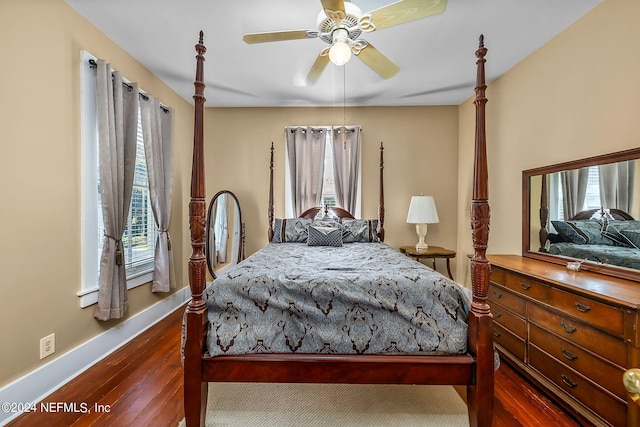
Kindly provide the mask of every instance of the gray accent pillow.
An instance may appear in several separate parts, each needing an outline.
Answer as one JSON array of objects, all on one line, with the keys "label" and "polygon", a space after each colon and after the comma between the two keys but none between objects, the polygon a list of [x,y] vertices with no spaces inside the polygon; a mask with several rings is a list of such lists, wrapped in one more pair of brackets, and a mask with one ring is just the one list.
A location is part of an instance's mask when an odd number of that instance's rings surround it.
[{"label": "gray accent pillow", "polygon": [[343,236],[343,243],[375,242],[380,242],[377,232],[378,224],[378,220],[372,220],[350,219],[346,218],[342,220],[342,225],[344,229]]},{"label": "gray accent pillow", "polygon": [[310,224],[317,227],[338,228],[342,229],[343,227],[339,219],[335,218],[335,219],[327,217],[324,217],[320,219],[316,219]]},{"label": "gray accent pillow", "polygon": [[577,244],[595,244],[611,246],[615,245],[614,241],[604,234],[606,225],[604,221],[598,220],[572,220],[570,221],[551,221],[555,229],[565,242]]},{"label": "gray accent pillow", "polygon": [[618,221],[620,220],[608,220],[603,235],[608,238],[616,242],[618,245],[626,247],[639,247],[633,242],[633,238],[630,238],[632,232],[640,232],[640,221],[636,220]]},{"label": "gray accent pillow", "polygon": [[586,244],[587,238],[569,223],[564,221],[550,221],[560,236],[565,242],[577,244]]},{"label": "gray accent pillow", "polygon": [[335,227],[325,227],[310,225],[308,228],[308,235],[307,246],[322,246],[341,247],[343,246],[342,235],[342,229]]},{"label": "gray accent pillow", "polygon": [[307,230],[312,221],[310,219],[302,218],[292,218],[288,219],[275,219],[274,224],[274,233],[272,243],[303,243],[307,242],[308,234]]},{"label": "gray accent pillow", "polygon": [[629,243],[633,247],[637,249],[640,249],[640,230],[622,230],[621,229],[620,234],[624,236]]},{"label": "gray accent pillow", "polygon": [[570,221],[568,222],[587,238],[587,244],[593,244],[610,246],[614,246],[615,242],[603,234],[606,228],[606,220],[590,219],[591,220]]}]

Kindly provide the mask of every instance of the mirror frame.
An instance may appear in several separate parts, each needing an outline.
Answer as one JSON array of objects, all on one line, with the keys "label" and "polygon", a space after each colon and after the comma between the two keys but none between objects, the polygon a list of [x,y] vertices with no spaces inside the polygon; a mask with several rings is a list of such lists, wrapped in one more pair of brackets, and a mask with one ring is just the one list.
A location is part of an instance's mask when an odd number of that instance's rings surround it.
[{"label": "mirror frame", "polygon": [[223,194],[227,194],[231,196],[235,202],[238,210],[238,220],[240,228],[240,238],[237,263],[241,262],[245,258],[244,248],[245,232],[241,209],[239,201],[236,195],[232,192],[228,190],[221,190],[214,195],[209,203],[206,219],[205,236],[205,257],[207,268],[213,279],[217,277],[211,264],[208,255],[210,251],[209,228],[210,230],[213,207],[219,196]]},{"label": "mirror frame", "polygon": [[[568,262],[577,260],[575,258],[539,252],[531,250],[531,220],[530,216],[531,208],[530,179],[534,176],[549,174],[565,170],[579,169],[585,167],[631,160],[636,160],[640,158],[640,148],[626,150],[547,166],[522,171],[522,257],[531,258],[553,263],[564,265]],[[640,282],[640,270],[601,264],[591,261],[584,261],[581,265],[581,269],[611,276]]]}]

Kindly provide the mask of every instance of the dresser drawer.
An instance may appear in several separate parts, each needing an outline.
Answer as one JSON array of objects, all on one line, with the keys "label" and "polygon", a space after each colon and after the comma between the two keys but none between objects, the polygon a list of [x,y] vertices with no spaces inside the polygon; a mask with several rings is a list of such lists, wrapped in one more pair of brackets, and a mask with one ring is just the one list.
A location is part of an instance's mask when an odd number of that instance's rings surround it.
[{"label": "dresser drawer", "polygon": [[521,317],[515,314],[505,307],[496,302],[491,302],[491,312],[494,317],[494,323],[498,323],[509,330],[522,339],[526,339],[526,321]]},{"label": "dresser drawer", "polygon": [[558,386],[579,400],[587,407],[614,426],[626,426],[627,411],[626,402],[619,400],[596,387],[585,378],[576,372],[568,368],[532,344],[529,344],[529,362],[532,367]]},{"label": "dresser drawer", "polygon": [[623,310],[588,298],[557,289],[551,290],[551,305],[569,315],[621,337],[624,335],[624,315]]},{"label": "dresser drawer", "polygon": [[560,314],[543,308],[535,304],[528,304],[527,309],[528,317],[529,321],[560,336],[573,343],[587,349],[616,364],[623,368],[627,366],[627,352],[626,347],[622,339],[619,339],[571,318],[566,317]]},{"label": "dresser drawer", "polygon": [[527,277],[511,273],[505,273],[504,282],[505,280],[505,286],[511,290],[519,294],[536,300],[541,302],[548,303],[550,299],[550,291],[551,289],[549,285],[543,284]]},{"label": "dresser drawer", "polygon": [[503,288],[491,283],[489,287],[489,292],[488,297],[490,306],[492,302],[493,302],[508,308],[511,311],[524,317],[525,315],[525,300],[519,296]]},{"label": "dresser drawer", "polygon": [[607,363],[588,352],[559,337],[532,324],[529,331],[529,342],[544,351],[558,360],[624,400],[628,396],[621,380],[624,370]]},{"label": "dresser drawer", "polygon": [[510,353],[524,363],[525,355],[525,341],[510,331],[499,324],[494,322],[493,329],[494,341],[506,349]]},{"label": "dresser drawer", "polygon": [[494,266],[492,266],[490,277],[490,281],[499,284],[504,285],[504,279],[505,271],[501,269]]}]

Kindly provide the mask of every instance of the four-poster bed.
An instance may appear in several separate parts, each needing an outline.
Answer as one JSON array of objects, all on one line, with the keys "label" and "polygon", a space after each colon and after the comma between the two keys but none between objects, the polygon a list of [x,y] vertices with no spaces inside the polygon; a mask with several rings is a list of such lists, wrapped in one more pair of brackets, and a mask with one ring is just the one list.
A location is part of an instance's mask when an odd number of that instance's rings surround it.
[{"label": "four-poster bed", "polygon": [[[351,341],[355,354],[348,351],[329,354],[319,352],[296,352],[298,346],[289,352],[235,354],[226,351],[237,342],[233,339],[220,346],[226,332],[212,331],[210,316],[217,291],[205,287],[206,258],[204,253],[206,205],[204,183],[203,130],[204,87],[203,67],[205,48],[202,32],[197,47],[197,64],[195,84],[195,125],[189,221],[193,251],[189,261],[189,279],[192,296],[185,313],[184,348],[184,406],[186,426],[204,426],[208,382],[252,382],[385,384],[466,385],[470,425],[475,426],[491,426],[493,410],[493,390],[494,356],[492,334],[492,318],[487,302],[490,268],[486,255],[489,221],[486,145],[484,124],[485,92],[484,66],[486,50],[481,36],[477,57],[475,161],[471,218],[473,242],[475,252],[471,262],[473,289],[464,320],[464,350],[459,353],[388,353],[377,351],[373,354],[366,352],[370,344],[358,349],[359,337]],[[422,283],[422,276],[436,276],[433,282],[449,290],[462,300],[461,286],[404,256],[393,260],[399,272],[416,271],[414,280],[422,286],[436,286],[431,283]],[[296,243],[272,244],[235,266],[241,277],[243,269],[255,259],[265,262],[264,255],[275,247],[290,248]],[[381,184],[378,238],[383,237],[384,198]],[[269,241],[274,237],[273,196],[269,194]],[[462,302],[444,309],[449,315],[448,320],[461,317],[448,311],[461,311]],[[359,245],[385,245],[381,243],[349,243],[353,249]],[[440,332],[440,341],[448,342],[447,330]],[[227,297],[227,305],[243,304]],[[243,287],[251,289],[252,278],[248,278]],[[291,348],[289,332],[285,331],[287,345]],[[340,266],[326,270],[352,270]],[[220,321],[217,327],[224,329],[229,326]],[[340,217],[347,218],[351,214],[338,212]],[[309,217],[317,215],[316,211],[307,213]],[[221,282],[217,278],[215,283],[216,289]],[[380,172],[383,167],[381,150]],[[382,251],[395,252],[387,247]],[[307,345],[301,338],[300,345]],[[273,176],[270,180],[273,189]]]}]

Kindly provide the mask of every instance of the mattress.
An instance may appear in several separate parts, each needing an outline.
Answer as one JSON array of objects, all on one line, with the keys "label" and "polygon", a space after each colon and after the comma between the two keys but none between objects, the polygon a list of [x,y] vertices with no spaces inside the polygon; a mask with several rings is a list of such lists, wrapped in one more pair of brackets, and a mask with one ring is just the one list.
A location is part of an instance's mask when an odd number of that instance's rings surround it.
[{"label": "mattress", "polygon": [[338,247],[317,247],[299,243],[271,244],[223,273],[207,286],[204,296],[207,302],[209,327],[206,340],[209,355],[265,353],[374,354],[409,353],[430,354],[464,354],[467,346],[467,317],[470,306],[470,291],[430,268],[407,257],[383,243],[353,243]]}]

